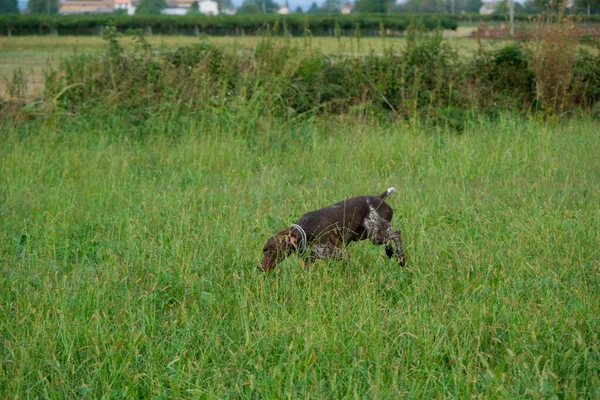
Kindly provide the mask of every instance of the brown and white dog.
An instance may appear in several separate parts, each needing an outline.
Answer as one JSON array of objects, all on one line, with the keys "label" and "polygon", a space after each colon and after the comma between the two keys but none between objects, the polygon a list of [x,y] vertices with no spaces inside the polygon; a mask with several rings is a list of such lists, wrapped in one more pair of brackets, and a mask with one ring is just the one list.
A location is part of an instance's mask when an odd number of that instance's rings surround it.
[{"label": "brown and white dog", "polygon": [[393,210],[384,200],[396,190],[391,187],[378,196],[360,196],[347,199],[326,207],[306,213],[291,225],[268,239],[263,249],[263,258],[259,267],[264,272],[269,271],[291,254],[297,253],[305,259],[307,268],[317,259],[326,259],[331,258],[337,260],[350,258],[345,248],[350,242],[369,239],[376,245],[385,244],[386,255],[390,258],[394,257],[402,268],[405,263],[405,259],[400,230],[392,230],[391,225]]}]

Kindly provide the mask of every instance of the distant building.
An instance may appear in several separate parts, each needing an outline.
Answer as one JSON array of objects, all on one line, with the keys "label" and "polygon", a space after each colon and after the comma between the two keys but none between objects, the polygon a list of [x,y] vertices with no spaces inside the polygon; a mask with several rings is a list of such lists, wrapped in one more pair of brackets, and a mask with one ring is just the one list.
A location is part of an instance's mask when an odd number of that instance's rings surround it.
[{"label": "distant building", "polygon": [[348,2],[341,5],[340,10],[341,14],[346,15],[350,14],[353,11],[354,7],[354,3],[350,2]]},{"label": "distant building", "polygon": [[[116,10],[126,10],[127,14],[131,15],[135,14],[136,6],[139,0],[102,0],[92,1],[64,0],[59,3],[59,14],[113,13]],[[195,0],[167,0],[167,7],[161,11],[162,14],[171,15],[186,15],[190,9],[192,4]],[[219,5],[216,1],[210,0],[198,0],[199,12],[205,15],[218,15],[220,12]]]},{"label": "distant building", "polygon": [[103,0],[99,1],[61,1],[59,4],[59,13],[64,15],[69,14],[106,13],[112,13],[115,8],[115,0]]},{"label": "distant building", "polygon": [[482,15],[489,15],[493,14],[498,5],[502,3],[502,1],[485,1],[487,2],[482,2],[479,12]]},{"label": "distant building", "polygon": [[290,14],[289,7],[286,6],[282,6],[277,10],[277,14],[286,15]]},{"label": "distant building", "polygon": [[161,9],[161,14],[166,15],[179,15],[181,16],[186,15],[189,10],[189,9],[177,7],[167,7],[162,10]]},{"label": "distant building", "polygon": [[133,5],[132,0],[114,0],[115,2],[114,7],[115,5],[115,10],[126,10],[127,14],[130,15],[134,15],[135,13],[136,7]]},{"label": "distant building", "polygon": [[209,15],[218,15],[220,12],[219,8],[219,4],[215,1],[209,0],[204,0],[199,2],[199,9],[202,14]]},{"label": "distant building", "polygon": [[[192,4],[195,0],[167,0],[167,7],[161,11],[162,14],[171,15],[184,15],[188,13],[190,9]],[[218,15],[220,12],[219,8],[219,4],[215,1],[209,0],[199,0],[198,3],[199,8],[199,12],[205,15]]]}]

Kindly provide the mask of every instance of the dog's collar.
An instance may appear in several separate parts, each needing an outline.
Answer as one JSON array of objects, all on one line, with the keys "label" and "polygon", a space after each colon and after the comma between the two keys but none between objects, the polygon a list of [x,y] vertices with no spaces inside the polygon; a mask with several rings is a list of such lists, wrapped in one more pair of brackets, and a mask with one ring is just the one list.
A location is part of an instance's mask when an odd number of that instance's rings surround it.
[{"label": "dog's collar", "polygon": [[298,248],[298,250],[299,254],[303,254],[305,252],[307,243],[307,238],[306,234],[304,230],[300,225],[296,224],[291,224],[289,229],[295,229],[300,232],[301,238]]}]

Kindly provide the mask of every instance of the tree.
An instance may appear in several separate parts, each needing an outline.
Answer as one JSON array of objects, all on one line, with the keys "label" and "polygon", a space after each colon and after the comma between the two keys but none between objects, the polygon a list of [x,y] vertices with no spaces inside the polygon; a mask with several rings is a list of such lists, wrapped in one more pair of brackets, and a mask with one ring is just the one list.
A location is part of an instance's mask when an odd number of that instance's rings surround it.
[{"label": "tree", "polygon": [[[445,11],[452,13],[459,13],[463,12],[468,13],[476,13],[478,14],[482,5],[482,0],[445,0]],[[438,7],[435,3],[430,2],[428,6],[431,7]]]},{"label": "tree", "polygon": [[193,1],[190,6],[190,8],[186,14],[199,14],[199,5],[198,1]]},{"label": "tree", "polygon": [[29,13],[46,14],[57,14],[59,9],[58,2],[57,0],[30,0],[28,4],[28,9]]},{"label": "tree", "polygon": [[354,11],[358,13],[386,13],[395,2],[392,0],[356,0]]},{"label": "tree", "polygon": [[482,5],[482,1],[480,0],[467,0],[463,2],[462,2],[459,10],[468,13],[479,13],[480,9]]},{"label": "tree", "polygon": [[0,14],[18,14],[19,12],[18,4],[17,0],[0,0]]},{"label": "tree", "polygon": [[219,7],[219,10],[232,10],[236,8],[232,0],[214,0],[218,3]]},{"label": "tree", "polygon": [[342,4],[342,0],[325,0],[321,9],[323,13],[330,13],[328,14],[336,13],[340,13],[340,9]]},{"label": "tree", "polygon": [[258,5],[255,1],[251,0],[246,0],[240,7],[238,10],[238,14],[257,14],[261,13],[261,11]]},{"label": "tree", "polygon": [[446,11],[446,7],[444,3],[440,0],[408,0],[406,4],[406,9],[411,12],[420,13],[441,13]]},{"label": "tree", "polygon": [[275,13],[279,8],[279,6],[271,0],[255,0],[258,6],[261,11],[261,13]]},{"label": "tree", "polygon": [[140,0],[136,9],[136,15],[156,15],[160,14],[163,9],[167,7],[166,0]]},{"label": "tree", "polygon": [[551,0],[553,1],[545,0],[533,0],[533,5],[538,8],[542,10],[545,10],[546,13],[554,13],[558,12],[563,5],[563,1],[564,2],[566,6],[567,0]]},{"label": "tree", "polygon": [[[505,0],[496,5],[494,9],[494,13],[492,14],[499,15],[503,15],[501,16],[508,15],[509,13],[509,0]],[[514,12],[517,14],[523,13],[524,8],[521,4],[515,1],[514,4]]]},{"label": "tree", "polygon": [[310,7],[308,11],[308,13],[313,14],[318,12],[319,8],[316,2],[313,2]]},{"label": "tree", "polygon": [[533,0],[526,0],[523,4],[523,12],[527,14],[538,14],[542,12],[544,8],[541,8],[535,5]]},{"label": "tree", "polygon": [[575,0],[575,4],[576,8],[589,15],[592,14],[600,13],[600,0]]},{"label": "tree", "polygon": [[295,11],[295,13],[300,14],[304,13],[303,12],[302,7],[300,6],[298,6]]}]

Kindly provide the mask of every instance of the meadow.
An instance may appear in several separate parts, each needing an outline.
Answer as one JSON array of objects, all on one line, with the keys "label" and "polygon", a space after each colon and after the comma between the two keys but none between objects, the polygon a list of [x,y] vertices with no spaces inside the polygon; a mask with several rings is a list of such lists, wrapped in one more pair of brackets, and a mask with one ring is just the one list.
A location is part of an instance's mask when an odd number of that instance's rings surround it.
[{"label": "meadow", "polygon": [[[0,390],[7,397],[269,398],[530,397],[598,398],[600,385],[600,263],[598,253],[600,217],[600,142],[595,121],[579,120],[553,126],[509,118],[475,124],[462,135],[428,134],[407,126],[337,121],[275,126],[251,140],[215,125],[209,129],[188,125],[177,140],[156,136],[142,141],[116,135],[114,127],[87,129],[84,124],[69,122],[54,126],[34,125],[5,132],[0,139],[0,294],[1,359]],[[388,200],[395,210],[394,225],[402,228],[409,265],[402,269],[385,257],[383,249],[364,242],[351,246],[352,259],[347,263],[319,262],[307,273],[296,258],[290,258],[267,276],[256,269],[265,239],[305,212],[353,195],[377,193],[392,185],[399,190]]]},{"label": "meadow", "polygon": [[[405,50],[360,58],[324,57],[311,47],[261,40],[251,53],[221,51],[225,46],[204,43],[175,50],[144,41],[121,43],[113,36],[93,55],[78,55],[45,72],[42,100],[31,101],[25,94],[0,106],[0,392],[6,398],[533,398],[600,398],[600,174],[597,94],[591,72],[600,64],[593,54],[581,55],[572,75],[590,85],[569,87],[573,96],[556,108],[550,95],[533,96],[531,80],[543,81],[517,46],[507,47],[464,62],[436,36],[407,39]],[[306,212],[355,195],[380,193],[392,185],[398,190],[387,200],[395,211],[393,226],[402,230],[408,266],[401,268],[385,256],[384,247],[362,242],[350,246],[350,261],[318,261],[309,272],[292,256],[267,275],[257,269],[265,239]],[[509,78],[496,72],[512,66]]]}]

